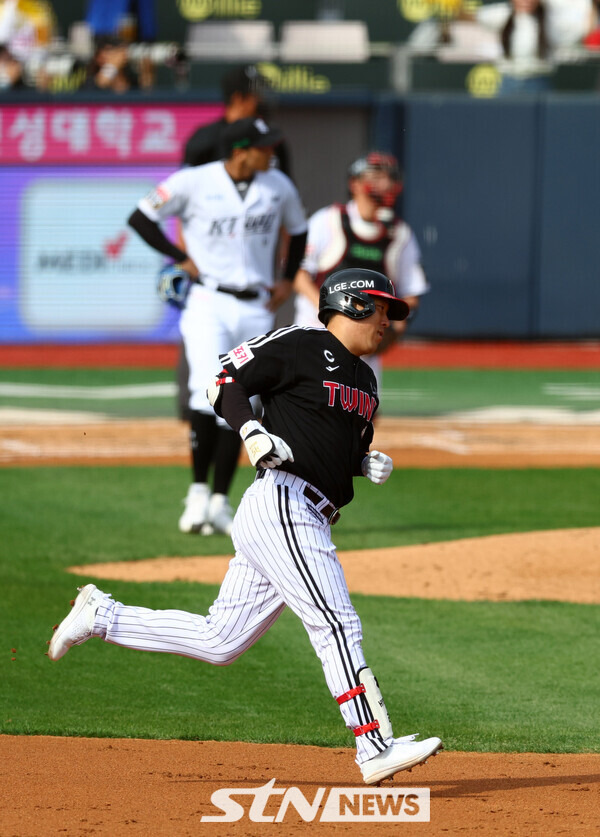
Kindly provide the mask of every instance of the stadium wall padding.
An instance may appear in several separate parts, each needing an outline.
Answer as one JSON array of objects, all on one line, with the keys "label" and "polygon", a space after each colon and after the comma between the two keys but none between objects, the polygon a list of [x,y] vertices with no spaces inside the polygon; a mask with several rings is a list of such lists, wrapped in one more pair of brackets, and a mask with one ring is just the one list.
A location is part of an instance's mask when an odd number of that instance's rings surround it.
[{"label": "stadium wall padding", "polygon": [[600,97],[584,95],[478,101],[459,96],[453,97],[431,95],[383,105],[386,117],[378,116],[380,142],[403,158],[406,176],[402,213],[417,233],[432,288],[414,324],[413,333],[431,337],[570,338],[594,338],[600,334],[600,292],[597,233],[600,216]]}]

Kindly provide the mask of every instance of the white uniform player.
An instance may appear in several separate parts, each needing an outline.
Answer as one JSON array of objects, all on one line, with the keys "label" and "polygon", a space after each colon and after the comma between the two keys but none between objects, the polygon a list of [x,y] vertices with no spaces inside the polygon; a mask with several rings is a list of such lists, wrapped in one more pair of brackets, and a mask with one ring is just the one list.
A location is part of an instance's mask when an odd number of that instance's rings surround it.
[{"label": "white uniform player", "polygon": [[[393,281],[397,295],[406,300],[413,314],[418,306],[419,298],[430,289],[421,264],[421,253],[415,234],[407,224],[394,215],[393,206],[402,187],[397,160],[390,154],[373,151],[353,162],[349,170],[349,188],[352,198],[346,205],[333,204],[317,211],[310,217],[306,252],[294,284],[297,295],[295,302],[295,324],[319,327],[317,314],[319,289],[326,277],[335,270],[356,267],[380,271]],[[381,366],[379,356],[365,358],[375,373],[379,383]],[[386,340],[386,348],[392,337],[403,333],[406,322],[395,323]]]},{"label": "white uniform player", "polygon": [[[193,479],[178,526],[182,532],[230,533],[233,515],[227,496],[239,456],[240,440],[221,418],[217,421],[206,396],[206,380],[218,363],[219,355],[250,336],[272,329],[274,309],[287,298],[305,246],[306,218],[296,187],[286,175],[269,165],[274,146],[282,136],[259,119],[251,118],[232,123],[224,132],[224,141],[230,155],[223,161],[177,171],[139,202],[137,211],[130,217],[130,224],[152,246],[177,259],[198,282],[193,284],[179,322],[189,368],[191,443]],[[274,282],[275,254],[282,226],[291,235],[284,279]],[[185,253],[170,243],[160,230],[159,224],[172,216],[180,219]],[[209,469],[214,465],[212,492],[209,486]]]},{"label": "white uniform player", "polygon": [[[315,329],[292,326],[250,339],[220,357],[223,369],[209,384],[209,397],[215,409],[239,432],[258,475],[244,495],[234,521],[232,536],[236,552],[217,597],[206,616],[175,610],[157,611],[118,603],[91,584],[82,589],[71,612],[58,627],[50,643],[49,657],[57,661],[72,647],[95,635],[122,647],[179,654],[218,665],[230,664],[257,641],[288,606],[301,620],[321,662],[326,682],[357,745],[356,759],[366,783],[373,784],[424,761],[443,747],[437,736],[418,742],[415,735],[395,739],[384,700],[362,650],[362,624],[353,606],[331,536],[331,527],[340,518],[339,510],[353,499],[353,478],[363,476],[380,486],[392,472],[392,459],[379,451],[368,451],[373,437],[373,418],[378,402],[375,378],[360,356],[374,352],[391,322],[406,318],[409,306],[393,295],[393,284],[381,273],[365,270],[343,270],[328,278],[321,289],[320,315],[325,328]],[[254,419],[249,398],[258,393],[265,404],[263,424]]]}]

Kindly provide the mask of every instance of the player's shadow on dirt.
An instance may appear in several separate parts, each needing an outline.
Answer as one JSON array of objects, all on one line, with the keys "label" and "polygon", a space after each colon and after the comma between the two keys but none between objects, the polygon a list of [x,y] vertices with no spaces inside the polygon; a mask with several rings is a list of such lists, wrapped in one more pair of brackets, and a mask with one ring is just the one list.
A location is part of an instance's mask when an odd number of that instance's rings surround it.
[{"label": "player's shadow on dirt", "polygon": [[[394,783],[385,782],[379,787],[391,789],[396,786],[409,787],[430,787],[432,798],[456,798],[478,796],[493,792],[504,791],[508,792],[528,788],[539,788],[566,785],[585,785],[586,787],[572,790],[592,790],[587,786],[600,783],[600,773],[561,776],[502,777],[454,780],[420,781],[401,773],[397,775]],[[294,776],[284,777],[279,770],[277,777],[277,785],[294,785],[300,787],[334,787],[347,786],[345,782],[325,780],[300,781]],[[351,786],[365,787],[360,779],[347,784]]]},{"label": "player's shadow on dirt", "polygon": [[596,784],[600,782],[600,773],[567,776],[519,777],[504,777],[442,781],[430,781],[425,783],[431,790],[432,797],[442,797],[453,798],[485,794],[487,792],[512,791],[524,788],[539,788],[574,784],[585,785]]}]

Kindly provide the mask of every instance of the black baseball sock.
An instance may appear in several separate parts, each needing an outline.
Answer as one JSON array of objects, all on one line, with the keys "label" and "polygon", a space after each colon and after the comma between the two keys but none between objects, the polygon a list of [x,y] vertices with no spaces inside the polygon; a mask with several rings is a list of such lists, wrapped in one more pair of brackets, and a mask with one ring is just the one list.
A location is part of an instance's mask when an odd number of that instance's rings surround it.
[{"label": "black baseball sock", "polygon": [[214,483],[213,487],[214,493],[218,493],[227,495],[236,469],[240,453],[241,445],[241,439],[237,433],[228,428],[219,427],[217,433],[217,439],[215,457]]},{"label": "black baseball sock", "polygon": [[215,416],[210,414],[192,410],[190,420],[190,445],[194,483],[208,483],[208,470],[214,458],[217,444],[218,430]]}]

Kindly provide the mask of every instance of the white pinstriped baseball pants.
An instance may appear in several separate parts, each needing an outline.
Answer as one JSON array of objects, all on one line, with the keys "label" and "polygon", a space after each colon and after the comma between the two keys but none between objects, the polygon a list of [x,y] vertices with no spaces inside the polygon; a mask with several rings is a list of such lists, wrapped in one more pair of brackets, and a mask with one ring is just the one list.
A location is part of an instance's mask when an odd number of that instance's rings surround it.
[{"label": "white pinstriped baseball pants", "polygon": [[[230,664],[256,642],[274,623],[287,604],[301,620],[322,665],[331,695],[336,698],[359,684],[358,672],[366,665],[361,645],[362,635],[361,623],[351,602],[342,568],[331,541],[329,525],[314,506],[302,494],[306,481],[281,471],[267,470],[262,479],[257,479],[246,491],[235,517],[232,535],[236,553],[229,566],[218,596],[206,617],[177,610],[158,611],[115,603],[98,610],[98,632],[109,642],[130,648],[184,655],[218,665]],[[373,716],[363,694],[339,706],[346,724],[351,730],[373,721]],[[384,750],[388,746],[377,729],[356,737],[357,759],[360,763]]]}]

